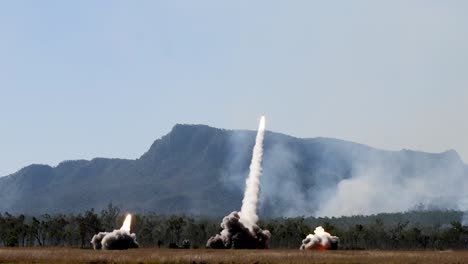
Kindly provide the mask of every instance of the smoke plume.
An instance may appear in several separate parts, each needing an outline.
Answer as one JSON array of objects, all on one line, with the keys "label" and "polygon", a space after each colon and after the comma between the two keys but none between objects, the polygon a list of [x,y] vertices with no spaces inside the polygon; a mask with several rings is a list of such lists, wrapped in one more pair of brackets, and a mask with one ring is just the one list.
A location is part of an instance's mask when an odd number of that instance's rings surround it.
[{"label": "smoke plume", "polygon": [[207,247],[217,249],[233,248],[238,249],[263,249],[268,248],[268,245],[271,235],[269,231],[260,229],[256,224],[254,224],[248,228],[240,221],[240,216],[238,212],[233,212],[224,217],[221,226],[223,229],[221,233],[210,238],[207,243]]},{"label": "smoke plume", "polygon": [[[456,152],[450,151],[438,154],[419,153],[412,151],[405,150],[395,153],[390,153],[389,157],[367,156],[367,162],[354,161],[351,177],[340,181],[334,188],[329,190],[328,195],[322,196],[323,202],[315,215],[322,216],[333,216],[360,214],[370,214],[382,212],[398,212],[416,209],[420,210],[445,209],[466,210],[468,198],[464,195],[468,189],[467,174],[466,168]],[[388,199],[388,197],[399,197],[396,199]]]},{"label": "smoke plume", "polygon": [[128,214],[120,230],[115,230],[111,232],[99,232],[98,234],[94,235],[91,241],[94,249],[97,250],[101,249],[106,250],[123,250],[131,248],[138,248],[139,245],[136,239],[136,235],[134,233],[130,233],[131,220],[131,216],[132,215]]},{"label": "smoke plume", "polygon": [[110,233],[108,232],[99,232],[98,234],[94,235],[91,241],[91,245],[92,244],[94,249],[97,250],[103,249],[102,248],[102,244],[101,242],[104,237],[108,234]]},{"label": "smoke plume", "polygon": [[338,248],[339,238],[331,235],[322,228],[324,227],[319,226],[314,230],[314,234],[310,234],[302,241],[302,245],[300,247],[301,250],[321,250],[336,249]]},{"label": "smoke plume", "polygon": [[263,154],[263,143],[265,131],[265,117],[261,116],[260,122],[257,134],[251,162],[250,167],[250,171],[248,177],[246,181],[246,188],[243,199],[240,214],[240,222],[242,223],[250,229],[254,225],[258,222],[257,208],[259,199],[260,187],[260,180],[262,173],[262,166],[261,166]]},{"label": "smoke plume", "polygon": [[262,115],[260,121],[252,156],[249,175],[246,181],[246,187],[240,212],[233,212],[223,218],[221,225],[223,229],[221,233],[210,238],[207,242],[207,247],[218,249],[228,248],[243,249],[267,249],[271,235],[269,231],[260,229],[256,224],[258,220],[257,209],[260,191],[260,180],[262,172],[263,143],[265,131],[265,117]]}]

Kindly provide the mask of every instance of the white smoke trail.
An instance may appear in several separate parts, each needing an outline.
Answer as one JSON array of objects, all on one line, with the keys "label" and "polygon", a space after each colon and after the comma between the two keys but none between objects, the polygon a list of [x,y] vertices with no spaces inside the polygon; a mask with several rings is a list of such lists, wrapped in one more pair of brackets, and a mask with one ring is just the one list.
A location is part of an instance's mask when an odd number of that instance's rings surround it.
[{"label": "white smoke trail", "polygon": [[206,247],[214,249],[265,249],[269,247],[269,242],[271,238],[271,233],[267,230],[263,230],[256,225],[258,220],[257,211],[257,207],[259,202],[260,186],[260,180],[262,173],[263,141],[265,130],[265,118],[263,115],[260,120],[250,167],[250,171],[246,181],[246,188],[240,212],[235,211],[224,217],[221,226],[223,230],[218,234],[209,238]]},{"label": "white smoke trail", "polygon": [[251,162],[250,167],[250,171],[248,177],[246,181],[246,188],[243,199],[240,214],[240,219],[239,221],[251,230],[258,220],[257,209],[259,199],[260,187],[260,179],[262,174],[262,170],[263,144],[264,137],[265,131],[265,116],[262,116],[260,120],[259,126],[257,134]]}]

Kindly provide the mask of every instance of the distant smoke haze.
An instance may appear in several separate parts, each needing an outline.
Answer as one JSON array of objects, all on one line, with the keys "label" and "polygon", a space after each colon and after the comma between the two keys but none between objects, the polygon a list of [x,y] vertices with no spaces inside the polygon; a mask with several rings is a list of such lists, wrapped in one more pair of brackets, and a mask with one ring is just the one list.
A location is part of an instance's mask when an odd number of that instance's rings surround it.
[{"label": "distant smoke haze", "polygon": [[367,164],[354,164],[351,178],[341,180],[336,187],[327,191],[322,197],[319,210],[314,213],[318,216],[335,216],[361,214],[372,214],[382,212],[399,212],[417,208],[422,209],[448,209],[466,210],[467,197],[465,195],[468,191],[468,177],[466,166],[451,152],[443,154],[436,160],[434,154],[426,154],[421,157],[414,157],[415,152],[403,151],[403,157],[407,159],[407,164],[403,166],[397,163],[368,156]]},{"label": "distant smoke haze", "polygon": [[[287,140],[276,140],[275,133],[270,133],[265,142],[265,153],[263,161],[263,175],[260,212],[273,216],[296,216],[300,215],[325,216],[335,216],[379,213],[384,212],[399,212],[417,209],[443,209],[468,210],[468,168],[454,150],[436,154],[405,150],[399,151],[384,151],[358,144],[334,139],[318,138],[308,140],[306,147],[291,137]],[[238,165],[244,163],[245,169],[246,152],[240,147],[252,141],[251,136],[244,135],[233,135],[231,139],[232,146],[231,159]],[[242,182],[238,177],[240,171],[227,164],[224,179],[227,186],[240,188]],[[233,177],[228,179],[227,175],[232,171]]]},{"label": "distant smoke haze", "polygon": [[466,210],[463,216],[461,221],[462,225],[467,226],[468,226],[468,213]]}]

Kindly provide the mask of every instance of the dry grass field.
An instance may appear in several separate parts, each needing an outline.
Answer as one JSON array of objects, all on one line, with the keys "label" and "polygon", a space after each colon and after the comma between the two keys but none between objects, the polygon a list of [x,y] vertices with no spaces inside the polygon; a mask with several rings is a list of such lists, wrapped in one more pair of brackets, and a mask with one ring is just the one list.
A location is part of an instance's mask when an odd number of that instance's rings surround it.
[{"label": "dry grass field", "polygon": [[68,248],[0,248],[0,263],[182,263],[208,263],[221,263],[225,264],[234,263],[355,263],[468,263],[468,251],[378,251],[374,250],[368,251],[314,251],[302,252],[298,250],[207,250],[203,249],[191,250],[147,249],[136,249],[124,251],[98,251]]}]

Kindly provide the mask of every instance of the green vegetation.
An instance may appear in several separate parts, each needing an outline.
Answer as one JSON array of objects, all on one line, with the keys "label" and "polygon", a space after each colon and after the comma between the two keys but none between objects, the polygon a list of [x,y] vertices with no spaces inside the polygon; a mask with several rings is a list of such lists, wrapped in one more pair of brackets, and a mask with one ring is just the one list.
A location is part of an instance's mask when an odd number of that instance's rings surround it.
[{"label": "green vegetation", "polygon": [[[461,224],[462,213],[457,211],[411,211],[413,212],[332,218],[317,218],[309,217],[264,219],[259,225],[269,230],[273,235],[270,248],[298,248],[306,235],[312,232],[316,226],[321,225],[329,232],[340,237],[340,249],[468,249],[468,227]],[[5,213],[0,215],[0,245],[7,247],[21,247],[32,246],[41,247],[60,246],[89,248],[91,237],[99,231],[109,231],[119,228],[123,221],[124,216],[120,209],[110,204],[106,209],[99,212],[89,210],[81,214],[28,216]],[[204,248],[208,238],[220,231],[219,223],[222,219],[216,218],[181,216],[168,216],[152,214],[134,215],[131,231],[137,234],[139,243],[143,247],[166,247],[171,243],[180,243],[185,239],[190,239],[193,248]]]}]

